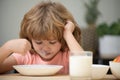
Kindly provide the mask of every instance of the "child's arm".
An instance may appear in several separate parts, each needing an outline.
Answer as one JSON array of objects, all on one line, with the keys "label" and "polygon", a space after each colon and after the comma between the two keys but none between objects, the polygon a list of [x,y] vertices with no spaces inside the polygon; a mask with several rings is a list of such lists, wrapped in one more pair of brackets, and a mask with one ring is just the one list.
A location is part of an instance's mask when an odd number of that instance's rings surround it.
[{"label": "child's arm", "polygon": [[23,55],[29,50],[31,49],[31,46],[29,42],[25,39],[14,39],[16,40],[11,40],[7,42],[1,47],[0,48],[0,73],[1,73],[11,70],[13,65],[17,64],[16,60],[14,58],[11,54],[15,52],[17,53],[21,53]]},{"label": "child's arm", "polygon": [[69,48],[71,52],[78,51],[83,51],[83,49],[74,37],[72,33],[73,32],[75,27],[73,23],[71,21],[67,21],[67,25],[66,23],[64,33],[64,38],[66,41]]}]

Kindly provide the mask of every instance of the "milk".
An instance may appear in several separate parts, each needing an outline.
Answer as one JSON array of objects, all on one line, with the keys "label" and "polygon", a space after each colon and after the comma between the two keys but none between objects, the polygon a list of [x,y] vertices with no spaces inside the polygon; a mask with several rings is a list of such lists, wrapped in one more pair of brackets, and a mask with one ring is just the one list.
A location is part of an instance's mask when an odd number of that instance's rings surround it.
[{"label": "milk", "polygon": [[79,55],[73,55],[69,57],[69,70],[70,76],[79,77],[91,77],[92,73],[92,66],[91,68],[92,64],[92,55],[87,56],[89,55],[81,55],[83,56]]}]

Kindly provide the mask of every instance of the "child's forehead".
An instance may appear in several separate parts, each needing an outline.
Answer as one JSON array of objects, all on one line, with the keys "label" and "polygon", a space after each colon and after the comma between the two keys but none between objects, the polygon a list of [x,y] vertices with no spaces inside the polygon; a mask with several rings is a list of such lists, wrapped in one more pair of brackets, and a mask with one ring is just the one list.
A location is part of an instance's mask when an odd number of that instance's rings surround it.
[{"label": "child's forehead", "polygon": [[57,40],[32,40],[37,42],[46,41],[59,41]]},{"label": "child's forehead", "polygon": [[44,37],[34,38],[34,40],[39,40],[37,41],[42,40],[58,40],[58,39],[52,36],[48,36],[50,37],[46,37],[42,38]]}]

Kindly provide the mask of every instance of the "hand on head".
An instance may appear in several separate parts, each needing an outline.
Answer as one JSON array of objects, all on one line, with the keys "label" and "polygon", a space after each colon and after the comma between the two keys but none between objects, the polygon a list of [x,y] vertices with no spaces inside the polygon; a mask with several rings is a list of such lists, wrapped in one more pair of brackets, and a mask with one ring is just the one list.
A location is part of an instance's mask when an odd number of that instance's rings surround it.
[{"label": "hand on head", "polygon": [[75,25],[73,24],[74,23],[68,20],[65,26],[65,33],[66,31],[73,32],[74,31]]},{"label": "hand on head", "polygon": [[68,36],[71,32],[72,34],[75,28],[75,25],[73,24],[74,23],[68,20],[65,26],[64,31],[64,38],[65,38],[67,34]]}]

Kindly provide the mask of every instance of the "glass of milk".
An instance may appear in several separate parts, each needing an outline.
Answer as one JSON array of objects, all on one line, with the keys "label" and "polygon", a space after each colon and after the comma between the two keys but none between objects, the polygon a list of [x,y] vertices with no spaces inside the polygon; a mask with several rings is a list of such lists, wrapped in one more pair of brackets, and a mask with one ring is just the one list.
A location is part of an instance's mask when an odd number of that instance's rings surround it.
[{"label": "glass of milk", "polygon": [[80,78],[85,79],[91,79],[92,71],[92,56],[93,52],[89,51],[73,51],[75,52],[71,52],[69,59],[69,73],[72,78],[79,78],[82,79]]}]

